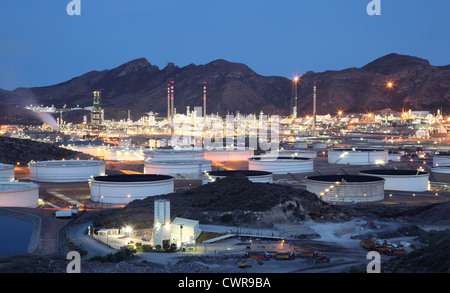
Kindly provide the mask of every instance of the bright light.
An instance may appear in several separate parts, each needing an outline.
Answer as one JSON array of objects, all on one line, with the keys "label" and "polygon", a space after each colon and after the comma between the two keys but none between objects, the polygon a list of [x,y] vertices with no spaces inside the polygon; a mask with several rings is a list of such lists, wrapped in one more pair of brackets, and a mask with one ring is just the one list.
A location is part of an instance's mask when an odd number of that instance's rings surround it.
[{"label": "bright light", "polygon": [[392,81],[388,81],[386,85],[388,89],[389,88],[392,88],[394,85]]},{"label": "bright light", "polygon": [[294,82],[298,82],[299,81],[299,77],[298,76],[294,76],[294,79],[293,77]]},{"label": "bright light", "polygon": [[127,226],[123,228],[122,227],[123,232],[124,232],[128,233],[132,231],[132,227],[128,226]]}]

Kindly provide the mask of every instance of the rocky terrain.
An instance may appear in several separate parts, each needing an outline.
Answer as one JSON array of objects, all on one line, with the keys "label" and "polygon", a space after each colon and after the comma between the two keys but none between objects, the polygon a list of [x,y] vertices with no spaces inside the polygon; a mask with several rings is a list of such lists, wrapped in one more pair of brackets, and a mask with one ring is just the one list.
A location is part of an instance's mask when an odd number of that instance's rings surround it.
[{"label": "rocky terrain", "polygon": [[30,140],[12,138],[0,136],[0,163],[16,165],[18,161],[22,166],[26,165],[31,161],[41,161],[67,159],[90,159],[91,156],[81,153],[58,147],[51,144],[38,142]]},{"label": "rocky terrain", "polygon": [[[261,76],[245,65],[224,60],[216,60],[204,65],[189,65],[181,68],[170,62],[163,70],[152,64],[146,59],[141,57],[109,70],[93,71],[65,82],[51,86],[30,88],[18,88],[12,91],[0,90],[0,100],[4,103],[22,106],[33,104],[40,104],[73,107],[81,107],[92,106],[92,91],[98,90],[102,92],[102,104],[105,109],[105,119],[126,119],[129,108],[134,120],[150,111],[156,112],[163,116],[167,115],[167,84],[171,81],[175,81],[175,107],[178,113],[185,113],[187,105],[191,108],[202,106],[202,83],[207,81],[207,114],[218,113],[222,115],[239,111],[243,113],[258,113],[262,110],[269,114],[289,115],[292,93],[292,83],[289,78],[274,76]],[[310,114],[312,110],[312,84],[317,82],[317,114],[335,113],[339,108],[347,112],[363,112],[390,109],[401,112],[402,108],[416,110],[429,110],[434,111],[442,107],[444,111],[450,110],[450,66],[433,66],[427,60],[411,56],[395,54],[388,54],[360,68],[351,68],[338,71],[308,72],[301,76],[298,95],[299,103],[299,114]],[[64,120],[80,121],[87,111],[73,111]],[[395,85],[390,89],[386,88],[386,81],[392,81]]]}]

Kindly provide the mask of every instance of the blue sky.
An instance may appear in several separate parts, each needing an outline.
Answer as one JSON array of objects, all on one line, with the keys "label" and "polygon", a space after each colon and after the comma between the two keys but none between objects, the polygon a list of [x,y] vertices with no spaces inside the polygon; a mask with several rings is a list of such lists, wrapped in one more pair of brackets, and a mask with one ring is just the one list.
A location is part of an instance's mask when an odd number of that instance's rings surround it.
[{"label": "blue sky", "polygon": [[110,69],[130,60],[143,57],[161,68],[172,62],[179,66],[191,64],[205,64],[217,59],[224,59],[234,62],[245,63],[259,74],[289,77],[309,71],[317,72],[363,66],[377,58],[393,52],[421,57],[430,61],[432,65],[450,65],[450,0],[381,0],[381,16],[369,16],[366,12],[366,7],[370,0],[221,0],[81,0],[81,16],[69,16],[66,12],[66,7],[70,0],[5,0],[0,3],[0,88],[9,90],[19,87],[45,86],[63,82],[92,70]]}]

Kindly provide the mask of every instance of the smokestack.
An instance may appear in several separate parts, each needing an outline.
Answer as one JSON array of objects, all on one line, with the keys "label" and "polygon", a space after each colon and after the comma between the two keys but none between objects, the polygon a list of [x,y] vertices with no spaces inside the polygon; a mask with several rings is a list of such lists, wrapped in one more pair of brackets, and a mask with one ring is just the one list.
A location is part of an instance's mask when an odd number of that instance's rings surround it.
[{"label": "smokestack", "polygon": [[203,117],[206,118],[206,82],[202,83],[204,84],[203,89]]},{"label": "smokestack", "polygon": [[316,130],[316,84],[314,81],[313,86],[313,129]]},{"label": "smokestack", "polygon": [[170,88],[170,84],[167,84],[167,117],[170,121],[171,115],[171,101]]},{"label": "smokestack", "polygon": [[171,88],[170,88],[171,90],[171,116],[173,119],[174,115],[174,81],[171,81],[171,86],[170,84]]}]

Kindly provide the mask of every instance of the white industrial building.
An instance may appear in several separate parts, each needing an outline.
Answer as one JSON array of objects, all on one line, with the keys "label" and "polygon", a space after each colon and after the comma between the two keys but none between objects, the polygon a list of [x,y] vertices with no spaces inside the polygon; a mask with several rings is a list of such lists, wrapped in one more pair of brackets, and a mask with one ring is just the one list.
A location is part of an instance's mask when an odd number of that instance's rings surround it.
[{"label": "white industrial building", "polygon": [[384,179],[379,177],[371,176],[345,175],[322,175],[318,176],[310,176],[306,178],[306,190],[317,195],[319,197],[325,202],[334,203],[351,203],[364,202],[379,201],[384,199]]},{"label": "white industrial building", "polygon": [[199,228],[199,221],[183,218],[176,217],[172,222],[170,226],[171,226],[171,243],[175,243],[178,248],[188,244],[195,244],[195,241],[201,232]]},{"label": "white industrial building", "polygon": [[388,163],[388,151],[384,149],[374,148],[334,148],[328,150],[328,163],[337,164],[362,165],[367,165],[384,164]]},{"label": "white industrial building", "polygon": [[105,175],[105,162],[98,160],[53,160],[51,161],[42,161],[30,163],[30,178],[32,181],[43,182],[53,182],[57,183],[74,182],[87,182],[92,177]]},{"label": "white industrial building", "polygon": [[412,192],[424,192],[428,190],[429,180],[429,174],[426,172],[410,170],[363,170],[358,173],[361,175],[382,177],[385,180],[384,185],[385,190],[399,191]]},{"label": "white industrial building", "polygon": [[8,183],[4,182],[0,184],[0,207],[22,207],[35,208],[39,206],[38,199],[39,201],[39,185],[34,183],[26,182],[10,182]]},{"label": "white industrial building", "polygon": [[270,172],[274,174],[302,173],[308,173],[314,171],[312,158],[298,157],[288,157],[280,156],[272,158],[268,157],[253,157],[248,159],[249,165],[249,170],[261,171],[265,171]]},{"label": "white industrial building", "polygon": [[89,180],[91,195],[91,200],[97,202],[113,204],[127,204],[132,201],[138,199],[143,199],[152,196],[174,193],[174,180],[173,176],[149,174],[132,174],[130,175],[121,175],[99,176],[93,178]]},{"label": "white industrial building", "polygon": [[273,183],[273,173],[264,171],[244,170],[221,170],[219,171],[205,172],[202,177],[202,184],[205,184],[216,181],[217,179],[221,179],[239,174],[247,177],[250,181],[260,183]]},{"label": "white industrial building", "polygon": [[1,164],[0,162],[0,182],[11,182],[15,180],[15,170],[14,172],[15,167],[14,165],[6,164]]}]

